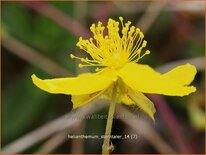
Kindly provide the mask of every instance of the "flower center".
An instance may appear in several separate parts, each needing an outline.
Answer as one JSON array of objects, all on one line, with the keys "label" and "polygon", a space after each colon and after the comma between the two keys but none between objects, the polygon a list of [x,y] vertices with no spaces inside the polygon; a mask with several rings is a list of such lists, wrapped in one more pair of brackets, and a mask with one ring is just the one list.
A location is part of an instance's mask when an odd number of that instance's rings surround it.
[{"label": "flower center", "polygon": [[77,57],[72,54],[70,56],[71,58],[75,58],[80,60],[85,64],[79,64],[79,68],[86,66],[107,67],[111,68],[116,69],[123,67],[126,63],[131,62],[138,62],[141,58],[150,53],[151,52],[147,50],[144,54],[141,54],[142,49],[146,46],[147,42],[143,40],[144,36],[140,29],[133,26],[130,27],[131,23],[130,21],[124,24],[123,22],[123,18],[119,17],[121,25],[122,25],[121,34],[119,31],[119,22],[115,21],[116,20],[109,19],[107,25],[108,35],[104,35],[104,33],[105,27],[101,25],[103,24],[99,21],[97,25],[93,24],[90,28],[91,32],[93,33],[94,37],[89,39],[83,40],[81,36],[77,45],[80,49],[81,49],[85,51],[90,55],[92,59],[86,58],[88,57],[84,58]]},{"label": "flower center", "polygon": [[123,66],[124,66],[124,64],[128,62],[127,56],[128,57],[126,54],[125,56],[123,52],[122,54],[120,53],[113,53],[115,54],[111,55],[112,56],[108,58],[105,62],[105,66],[107,66],[113,69],[120,68]]}]

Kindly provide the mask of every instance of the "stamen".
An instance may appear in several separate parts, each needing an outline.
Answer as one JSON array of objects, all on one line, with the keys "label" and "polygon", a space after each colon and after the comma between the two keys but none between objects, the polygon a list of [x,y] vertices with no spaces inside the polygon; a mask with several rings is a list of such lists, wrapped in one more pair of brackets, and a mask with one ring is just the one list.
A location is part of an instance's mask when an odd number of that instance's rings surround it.
[{"label": "stamen", "polygon": [[87,67],[95,66],[93,67],[97,66],[102,67],[107,67],[102,65],[96,64],[90,64],[92,65],[86,64],[78,64],[79,69],[80,68]]},{"label": "stamen", "polygon": [[132,62],[137,62],[141,59],[146,55],[149,55],[150,53],[150,51],[149,50],[145,51],[145,53],[141,56],[137,57],[139,58]]},{"label": "stamen", "polygon": [[73,59],[76,57],[72,54],[70,54],[70,58]]},{"label": "stamen", "polygon": [[103,70],[105,68],[96,68],[95,71],[98,72]]},{"label": "stamen", "polygon": [[[149,54],[149,51],[146,51],[142,56],[141,53],[142,49],[145,47],[147,42],[145,40],[143,41],[144,36],[140,29],[133,26],[129,26],[131,25],[131,20],[126,23],[123,22],[123,17],[119,17],[119,22],[116,21],[112,19],[109,19],[107,24],[108,34],[104,36],[104,30],[105,28],[100,21],[96,25],[94,24],[91,25],[90,29],[94,36],[91,38],[85,40],[80,37],[78,42],[76,45],[81,49],[88,53],[91,57],[93,59],[83,58],[77,57],[72,54],[70,54],[70,56],[73,60],[75,58],[86,64],[79,64],[80,69],[81,68],[85,66],[101,66],[113,68],[117,68],[121,67],[126,63],[130,61],[135,62],[144,57],[144,56]],[[121,30],[122,36],[120,36],[119,30],[120,30],[119,26],[121,23]],[[98,68],[96,68],[96,72],[97,71],[101,70]]]},{"label": "stamen", "polygon": [[78,64],[79,69],[80,68],[83,68],[85,66],[81,64]]},{"label": "stamen", "polygon": [[96,68],[95,71],[97,72],[101,69],[98,68]]}]

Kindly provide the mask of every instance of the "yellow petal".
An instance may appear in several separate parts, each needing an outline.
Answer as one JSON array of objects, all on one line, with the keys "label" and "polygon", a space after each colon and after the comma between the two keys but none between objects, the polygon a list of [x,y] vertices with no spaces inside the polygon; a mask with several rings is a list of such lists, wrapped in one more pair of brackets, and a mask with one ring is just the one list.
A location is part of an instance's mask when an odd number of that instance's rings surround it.
[{"label": "yellow petal", "polygon": [[34,75],[32,75],[32,79],[34,84],[41,89],[50,93],[57,94],[76,95],[92,94],[92,93],[100,91],[106,89],[112,82],[112,80],[104,76],[99,75],[95,74],[84,74],[82,75],[77,77],[67,78],[62,78],[50,79],[42,80],[37,77]]},{"label": "yellow petal", "polygon": [[143,110],[146,114],[148,114],[151,119],[154,120],[154,114],[156,111],[156,110],[153,103],[144,95],[141,93],[137,91],[135,91],[130,88],[128,88],[128,93],[127,93],[130,98],[137,104],[139,108]]},{"label": "yellow petal", "polygon": [[[116,97],[116,102],[119,103],[123,103],[127,105],[131,105],[134,104],[134,101],[133,101],[128,97],[126,93],[124,93],[119,89],[121,88],[118,88],[116,94],[117,92]],[[100,97],[104,99],[111,99],[112,97],[112,91],[114,90],[110,89],[107,89]]]},{"label": "yellow petal", "polygon": [[[120,86],[120,85],[124,85],[125,88],[125,84],[121,82],[122,83],[118,82],[116,83],[119,84],[115,86],[117,86],[116,95],[116,100],[115,98],[116,103],[123,103],[127,105],[131,105],[135,103],[127,96],[125,89],[124,91],[123,88],[119,88],[124,86]],[[110,87],[102,93],[103,94],[99,97],[101,98],[110,100],[112,98],[113,92],[113,86]]]},{"label": "yellow petal", "polygon": [[[197,90],[196,89],[196,88],[192,86],[184,86],[176,82],[172,79],[167,76],[163,76],[156,72],[150,67],[148,65],[144,65],[132,63],[128,63],[128,64],[124,66],[121,70],[118,71],[118,74],[126,85],[137,91],[145,93],[164,94],[164,95],[177,96],[182,96],[187,95]],[[187,77],[187,73],[185,73],[185,77]]]},{"label": "yellow petal", "polygon": [[127,105],[134,105],[136,103],[134,101],[129,98],[127,94],[123,95],[121,97],[121,102]]},{"label": "yellow petal", "polygon": [[116,81],[118,77],[116,73],[116,70],[109,68],[105,68],[100,71],[96,73],[99,75],[100,75],[108,77],[114,81]]},{"label": "yellow petal", "polygon": [[97,92],[91,94],[81,95],[72,95],[73,109],[75,109],[79,107],[83,106],[88,103],[90,102],[101,95],[104,91],[105,90]]},{"label": "yellow petal", "polygon": [[189,85],[193,80],[197,72],[196,68],[194,68],[196,67],[190,64],[186,64],[184,65],[179,66],[164,74],[162,75],[164,76],[172,79],[178,83],[182,85]]}]

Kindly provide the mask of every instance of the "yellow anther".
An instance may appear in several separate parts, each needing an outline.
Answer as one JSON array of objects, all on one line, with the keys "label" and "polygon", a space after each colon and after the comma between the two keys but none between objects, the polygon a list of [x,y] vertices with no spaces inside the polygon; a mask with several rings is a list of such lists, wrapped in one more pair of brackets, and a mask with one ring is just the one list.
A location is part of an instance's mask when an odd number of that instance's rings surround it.
[{"label": "yellow anther", "polygon": [[76,46],[79,47],[80,45],[79,41],[78,43],[77,41]]},{"label": "yellow anther", "polygon": [[131,26],[130,30],[134,31],[135,29],[135,27],[133,26]]},{"label": "yellow anther", "polygon": [[146,47],[147,41],[145,39],[142,44],[142,47]]},{"label": "yellow anther", "polygon": [[73,59],[76,57],[72,54],[70,54],[70,58]]},{"label": "yellow anther", "polygon": [[119,27],[117,26],[119,26],[119,22],[115,22],[115,26]]},{"label": "yellow anther", "polygon": [[90,28],[90,29],[93,33],[95,29],[95,24],[92,24]]},{"label": "yellow anther", "polygon": [[[78,65],[80,68],[88,66],[105,67],[116,68],[120,68],[126,63],[131,61],[136,62],[140,59],[145,55],[149,54],[149,51],[146,51],[141,57],[141,52],[144,47],[145,47],[147,42],[143,40],[144,36],[142,32],[141,32],[139,28],[135,28],[135,26],[129,26],[131,25],[131,21],[129,21],[125,23],[123,23],[123,17],[119,17],[119,22],[114,20],[110,18],[107,23],[107,26],[103,26],[101,22],[98,22],[96,25],[94,24],[91,25],[90,29],[94,35],[93,38],[85,39],[85,40],[80,37],[77,46],[85,51],[90,55],[92,59],[84,58],[77,57],[73,55],[70,55],[71,58],[75,58],[80,60],[84,63]],[[104,31],[105,27],[107,28],[108,34],[104,35]],[[98,68],[97,67],[96,71],[102,70]],[[119,32],[123,32],[120,35]],[[119,26],[121,23],[121,27]]]},{"label": "yellow anther", "polygon": [[81,64],[78,64],[79,69],[80,68],[83,68],[85,66]]},{"label": "yellow anther", "polygon": [[82,41],[83,40],[82,37],[79,37],[79,41]]},{"label": "yellow anther", "polygon": [[123,17],[120,16],[119,19],[121,21],[123,21]]},{"label": "yellow anther", "polygon": [[88,39],[91,41],[89,42],[93,42],[93,38]]},{"label": "yellow anther", "polygon": [[97,72],[101,69],[98,68],[96,68],[95,71]]},{"label": "yellow anther", "polygon": [[144,53],[148,55],[149,53],[150,55],[150,51],[148,50]]},{"label": "yellow anther", "polygon": [[110,17],[108,21],[110,23],[113,21]]},{"label": "yellow anther", "polygon": [[144,36],[144,35],[141,31],[140,33],[140,37],[143,38]]},{"label": "yellow anther", "polygon": [[139,33],[140,31],[140,29],[138,28],[136,28],[136,33]]}]

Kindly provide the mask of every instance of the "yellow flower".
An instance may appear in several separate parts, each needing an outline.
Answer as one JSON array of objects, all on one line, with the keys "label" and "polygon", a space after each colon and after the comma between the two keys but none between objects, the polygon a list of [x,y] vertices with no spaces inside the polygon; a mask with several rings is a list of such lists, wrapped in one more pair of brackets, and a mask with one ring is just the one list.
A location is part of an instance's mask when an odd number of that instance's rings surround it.
[{"label": "yellow flower", "polygon": [[[100,21],[97,25],[94,24],[89,28],[95,37],[84,40],[81,36],[77,45],[78,47],[83,50],[91,56],[90,59],[77,57],[71,54],[71,58],[75,58],[80,60],[83,64],[79,64],[79,68],[86,66],[92,66],[96,67],[96,72],[83,74],[77,77],[61,78],[41,80],[33,74],[32,77],[33,83],[41,89],[50,93],[72,95],[72,101],[75,108],[82,106],[94,99],[98,97],[111,98],[113,87],[117,87],[117,102],[120,103],[122,102],[128,105],[135,104],[137,105],[154,120],[155,108],[153,104],[143,93],[162,94],[172,96],[184,96],[196,91],[195,86],[188,86],[193,80],[196,73],[196,69],[193,65],[187,64],[179,66],[164,74],[160,74],[147,65],[137,63],[142,58],[150,53],[149,49],[142,53],[142,49],[145,47],[147,42],[143,39],[144,36],[140,29],[132,26],[130,21],[124,24],[122,16],[120,18],[120,22],[110,19],[108,20],[107,27],[107,36],[104,31],[105,28]],[[120,31],[119,24],[121,24],[121,29]]]}]

